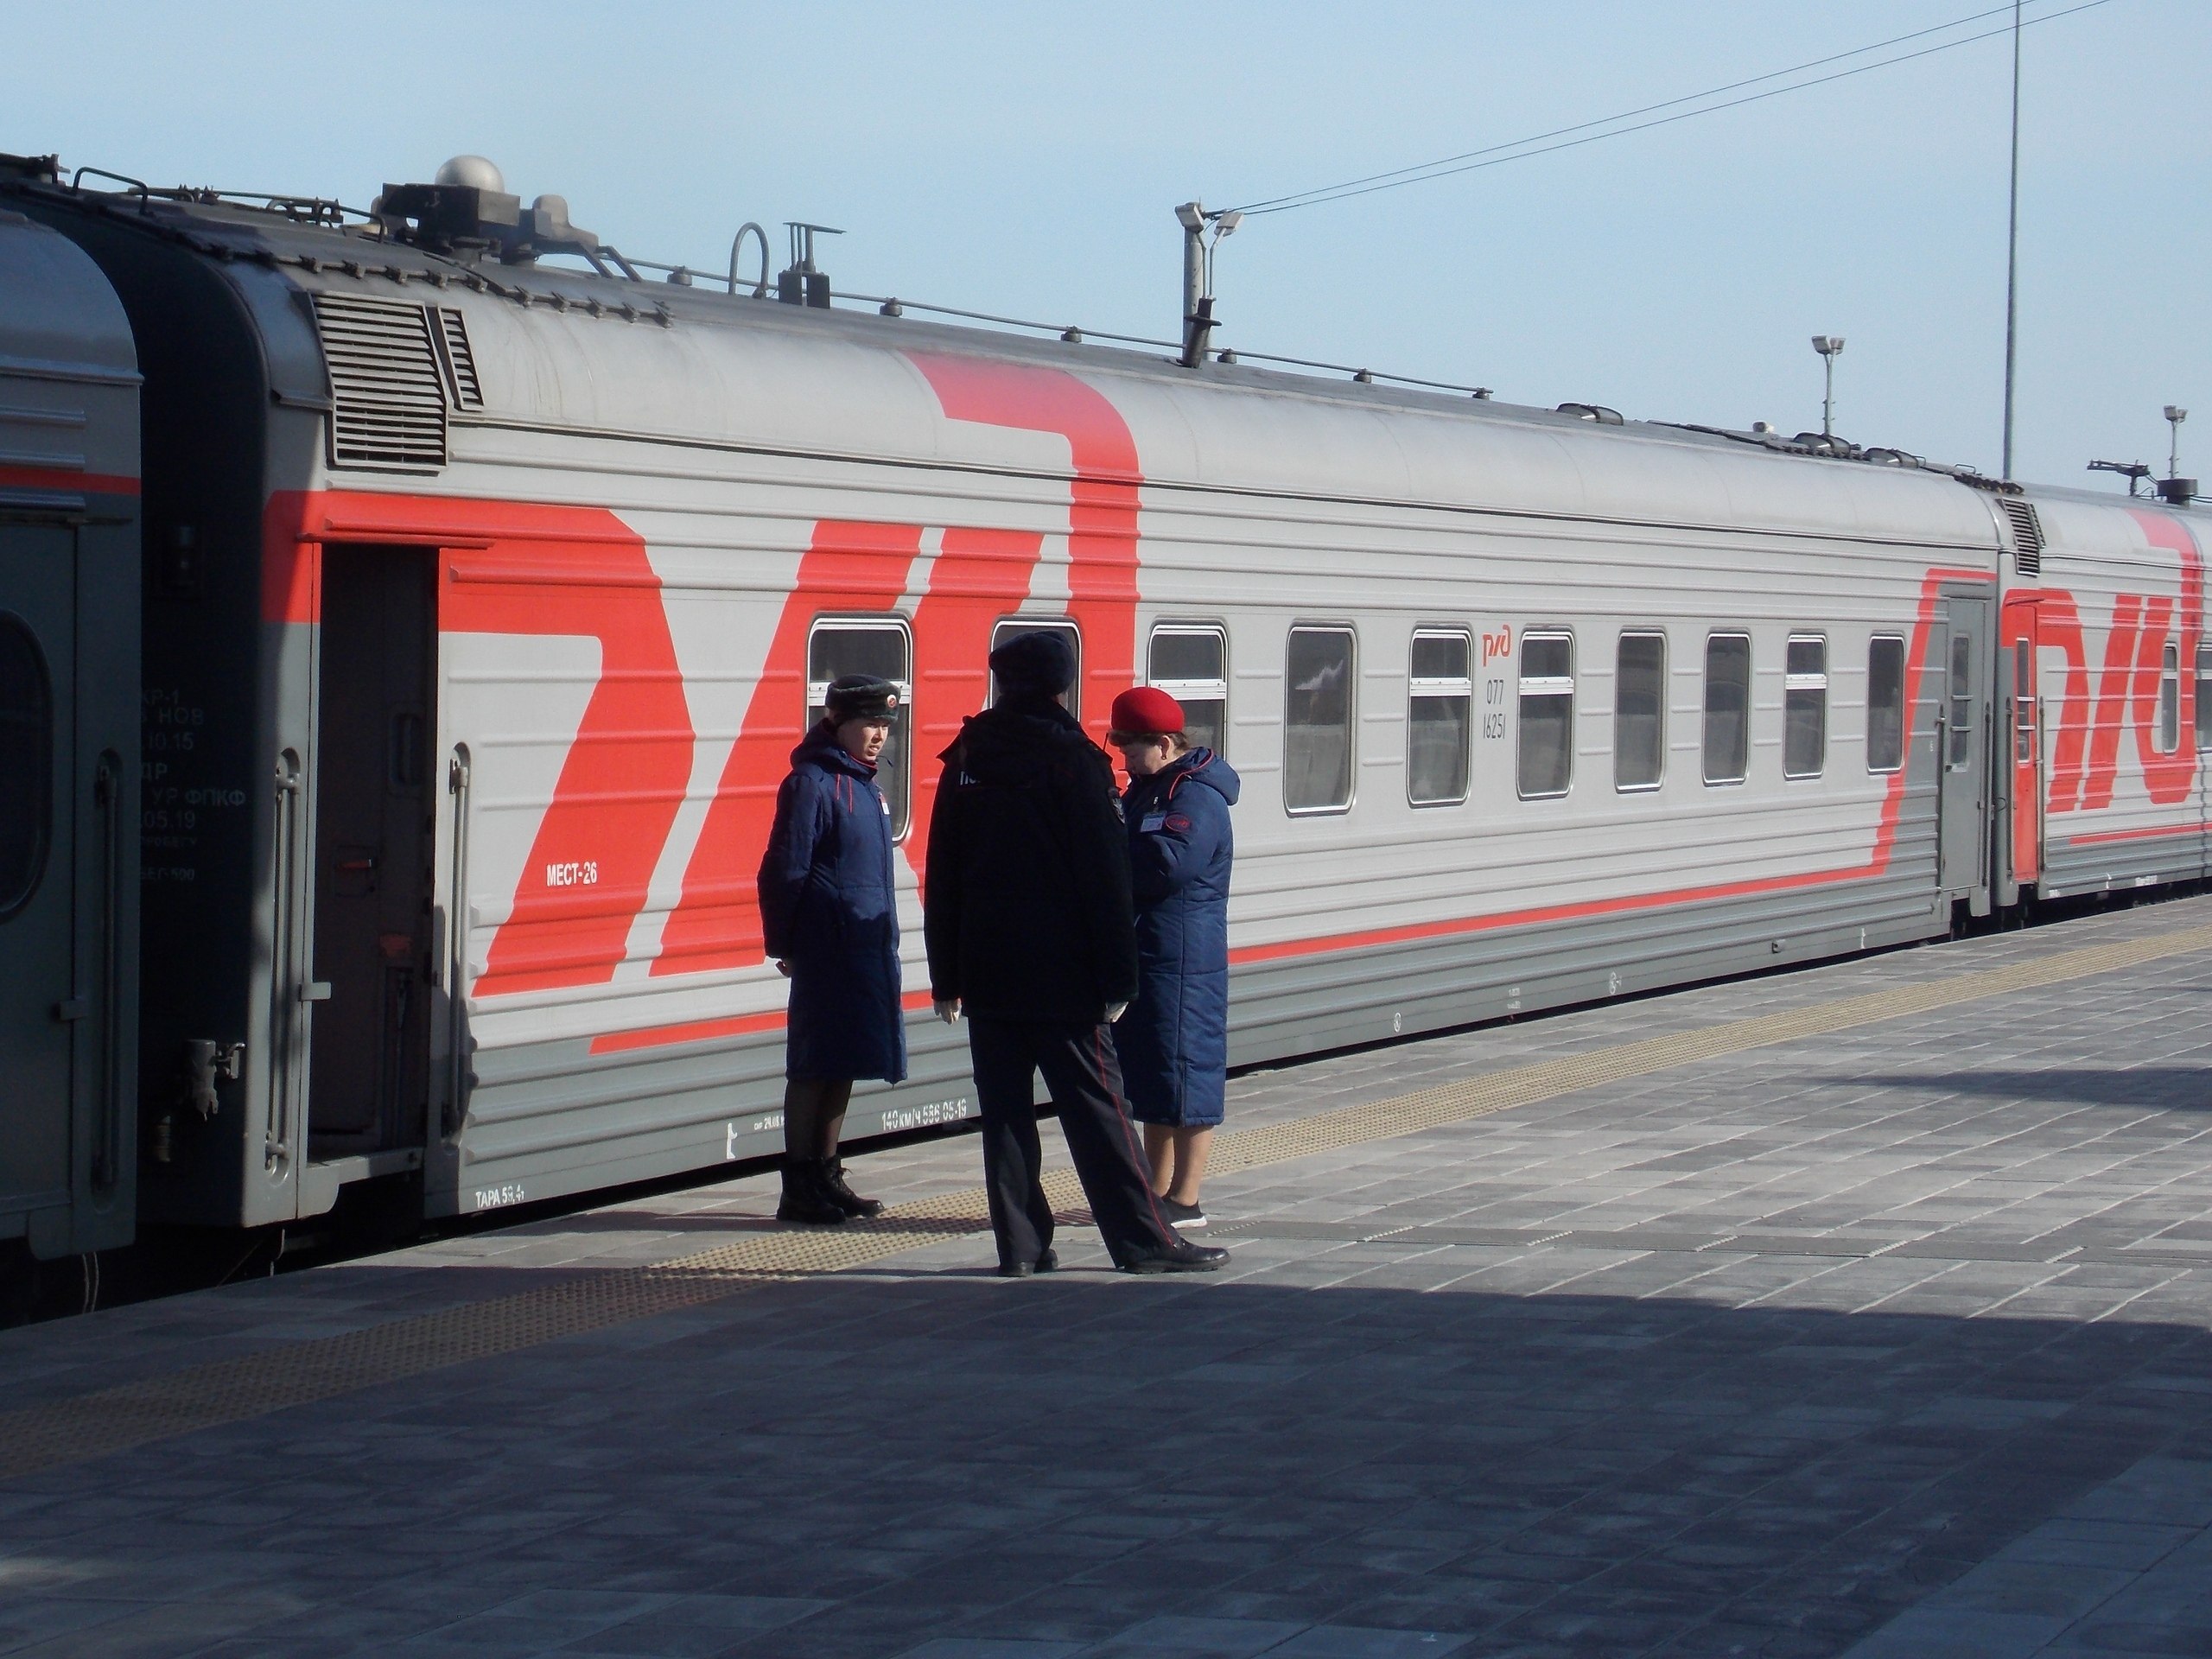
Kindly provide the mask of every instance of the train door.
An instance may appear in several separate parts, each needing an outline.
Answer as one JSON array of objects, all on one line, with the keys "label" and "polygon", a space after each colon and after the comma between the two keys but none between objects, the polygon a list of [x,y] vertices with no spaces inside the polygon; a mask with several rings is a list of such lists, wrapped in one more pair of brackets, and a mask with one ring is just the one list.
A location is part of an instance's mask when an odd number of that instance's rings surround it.
[{"label": "train door", "polygon": [[2042,738],[2038,679],[2039,640],[2037,603],[2032,600],[2009,599],[2005,601],[1998,679],[2010,753],[2008,784],[2005,794],[2009,880],[2022,887],[2038,881],[2043,830]]},{"label": "train door", "polygon": [[2198,856],[2200,875],[2212,876],[2212,640],[2198,643],[2193,666],[2193,723],[2196,757],[2196,778],[2199,821]]},{"label": "train door", "polygon": [[419,549],[331,545],[323,550],[315,774],[315,995],[308,1121],[312,1160],[410,1151],[410,1165],[425,1143],[429,1096],[435,801],[431,777],[434,567],[430,553]]},{"label": "train door", "polygon": [[0,1236],[25,1235],[33,1255],[48,1258],[127,1243],[134,1230],[129,1093],[135,1068],[136,794],[124,766],[137,764],[137,588],[117,590],[122,552],[137,565],[135,524],[126,543],[111,531],[50,524],[0,524]]},{"label": "train door", "polygon": [[1943,626],[1935,631],[1941,647],[1942,701],[1939,711],[1939,882],[1948,897],[1967,899],[1973,914],[1989,912],[1989,760],[1986,690],[1990,683],[1989,605],[1986,597],[1951,593],[1943,597]]},{"label": "train door", "polygon": [[8,1109],[0,1114],[0,1212],[31,1215],[34,1229],[44,1211],[66,1219],[71,1185],[75,1088],[73,1027],[87,1011],[77,1000],[72,810],[77,796],[74,743],[74,531],[67,528],[23,525],[0,531],[0,1076]]}]

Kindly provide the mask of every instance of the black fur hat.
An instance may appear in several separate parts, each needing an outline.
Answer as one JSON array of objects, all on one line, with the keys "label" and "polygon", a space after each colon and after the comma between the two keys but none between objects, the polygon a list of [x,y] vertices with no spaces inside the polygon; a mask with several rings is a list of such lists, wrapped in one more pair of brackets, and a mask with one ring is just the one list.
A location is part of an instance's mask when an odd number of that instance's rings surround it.
[{"label": "black fur hat", "polygon": [[829,718],[834,724],[855,720],[887,718],[899,707],[899,696],[896,684],[874,675],[855,674],[840,677],[827,687],[826,705]]}]

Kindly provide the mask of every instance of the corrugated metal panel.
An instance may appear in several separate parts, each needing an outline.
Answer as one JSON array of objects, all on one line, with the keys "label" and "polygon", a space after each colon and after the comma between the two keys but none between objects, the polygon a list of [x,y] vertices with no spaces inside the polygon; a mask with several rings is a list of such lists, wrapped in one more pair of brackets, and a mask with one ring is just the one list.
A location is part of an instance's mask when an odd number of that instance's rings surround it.
[{"label": "corrugated metal panel", "polygon": [[466,410],[481,410],[484,401],[478,372],[462,313],[454,308],[441,307],[435,313],[439,326],[436,335],[455,408]]},{"label": "corrugated metal panel", "polygon": [[447,392],[437,349],[424,307],[409,302],[322,293],[314,296],[314,309],[329,376],[333,410],[328,429],[328,461],[333,467],[418,470],[443,467],[446,461]]},{"label": "corrugated metal panel", "polygon": [[2035,506],[2017,498],[2002,498],[2001,505],[2012,531],[2016,567],[2021,575],[2039,575],[2044,540]]}]

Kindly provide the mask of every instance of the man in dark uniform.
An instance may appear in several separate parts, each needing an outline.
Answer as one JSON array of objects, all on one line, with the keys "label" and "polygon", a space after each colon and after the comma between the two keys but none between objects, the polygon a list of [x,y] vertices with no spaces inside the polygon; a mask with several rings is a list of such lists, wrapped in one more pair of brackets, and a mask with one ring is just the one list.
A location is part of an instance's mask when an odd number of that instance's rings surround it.
[{"label": "man in dark uniform", "polygon": [[1039,631],[1011,639],[989,656],[999,693],[994,707],[969,720],[950,749],[932,814],[925,880],[925,925],[934,1005],[941,1019],[967,1018],[982,1124],[987,1190],[1002,1275],[1018,1277],[1055,1268],[1052,1214],[1043,1192],[1032,1078],[1041,1070],[1090,1208],[1116,1267],[1135,1273],[1217,1269],[1228,1252],[1185,1242],[1161,1214],[1124,1100],[1109,1024],[1136,993],[1137,965],[1128,857],[1109,763],[1060,701],[1075,676],[1074,653],[1060,633]]}]

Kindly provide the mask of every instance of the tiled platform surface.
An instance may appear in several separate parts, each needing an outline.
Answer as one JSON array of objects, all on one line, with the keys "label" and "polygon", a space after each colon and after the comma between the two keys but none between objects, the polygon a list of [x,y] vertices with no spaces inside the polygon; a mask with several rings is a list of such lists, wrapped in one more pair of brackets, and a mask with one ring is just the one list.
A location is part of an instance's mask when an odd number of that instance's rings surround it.
[{"label": "tiled platform surface", "polygon": [[[0,1653],[161,1655],[1108,1656],[2212,1655],[2212,952],[1733,1056],[1450,1127],[1242,1173],[1208,1190],[1234,1270],[1214,1280],[1131,1281],[1106,1273],[1095,1241],[1069,1230],[1063,1274],[1002,1284],[987,1237],[931,1243],[872,1269],[785,1284],[0,1484]],[[763,1227],[772,1194],[754,1179],[0,1337],[0,1384],[11,1408],[588,1271],[686,1254]],[[1238,1081],[1235,1122],[1300,1116],[1538,1059],[2212,919],[2212,900],[2191,900],[1359,1054]],[[861,1160],[861,1185],[900,1200],[975,1185],[974,1143],[959,1139]]]}]

